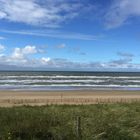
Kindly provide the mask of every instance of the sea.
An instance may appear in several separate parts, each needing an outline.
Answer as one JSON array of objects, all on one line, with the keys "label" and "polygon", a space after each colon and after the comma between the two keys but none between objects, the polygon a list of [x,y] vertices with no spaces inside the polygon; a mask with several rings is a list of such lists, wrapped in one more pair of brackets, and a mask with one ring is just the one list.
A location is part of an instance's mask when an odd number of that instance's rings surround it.
[{"label": "sea", "polygon": [[63,71],[1,71],[0,74],[0,90],[51,90],[140,90],[140,72],[83,72]]}]

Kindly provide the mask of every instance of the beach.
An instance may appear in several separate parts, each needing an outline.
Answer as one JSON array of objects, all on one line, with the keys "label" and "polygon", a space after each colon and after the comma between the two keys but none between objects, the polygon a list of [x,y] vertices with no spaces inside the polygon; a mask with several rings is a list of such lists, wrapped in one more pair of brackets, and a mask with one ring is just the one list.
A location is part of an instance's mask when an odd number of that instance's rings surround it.
[{"label": "beach", "polygon": [[117,90],[78,90],[74,91],[0,91],[0,107],[8,107],[25,105],[29,105],[34,106],[39,105],[44,105],[59,104],[57,105],[66,104],[71,105],[76,104],[74,105],[84,104],[88,104],[107,103],[124,103],[139,102],[140,100],[140,91],[135,91]]},{"label": "beach", "polygon": [[25,105],[29,105],[36,106],[56,104],[61,105],[65,104],[70,105],[88,104],[109,103],[123,103],[136,102],[140,101],[140,73],[124,72],[123,73],[117,72],[88,72],[56,71],[43,71],[45,72],[39,71],[4,71],[0,73],[0,107],[8,107]]}]

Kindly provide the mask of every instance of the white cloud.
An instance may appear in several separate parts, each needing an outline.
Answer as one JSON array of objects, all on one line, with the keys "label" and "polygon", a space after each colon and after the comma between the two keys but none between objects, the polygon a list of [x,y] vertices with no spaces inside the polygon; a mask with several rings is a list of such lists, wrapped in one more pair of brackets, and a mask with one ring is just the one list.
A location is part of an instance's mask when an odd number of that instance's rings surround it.
[{"label": "white cloud", "polygon": [[45,65],[46,64],[51,60],[48,56],[48,58],[42,57],[40,61],[41,61],[41,64]]},{"label": "white cloud", "polygon": [[15,48],[13,52],[10,56],[6,57],[6,61],[9,63],[14,63],[20,65],[24,64],[28,64],[29,59],[28,56],[32,54],[34,54],[38,52],[36,46],[32,46],[28,45],[23,48]]},{"label": "white cloud", "polygon": [[29,46],[25,46],[24,48],[15,48],[13,54],[12,53],[12,58],[20,59],[24,58],[27,54],[33,54],[37,53],[37,50],[35,46],[33,46],[27,45]]},{"label": "white cloud", "polygon": [[0,11],[0,18],[4,18],[6,15],[6,13]]},{"label": "white cloud", "polygon": [[0,52],[3,52],[5,50],[5,46],[4,46],[0,44]]},{"label": "white cloud", "polygon": [[20,31],[6,30],[0,30],[1,32],[13,34],[27,35],[32,36],[47,37],[56,38],[65,39],[69,39],[84,40],[92,40],[90,41],[95,40],[97,40],[103,37],[101,36],[103,35],[92,35],[79,33],[69,32],[65,32],[53,30],[49,30],[45,32],[44,30],[44,32],[40,31],[32,31],[30,30],[26,31],[22,31],[18,30]]},{"label": "white cloud", "polygon": [[134,16],[140,16],[140,0],[114,0],[113,4],[112,4],[107,13],[105,16],[106,22],[106,27],[109,28],[115,28],[120,26],[126,23],[128,20],[129,19]]},{"label": "white cloud", "polygon": [[[95,62],[97,61],[93,62],[76,62],[66,59],[62,59],[58,58],[54,59],[46,58],[44,60],[46,59],[46,62],[42,63],[42,65],[40,63],[40,67],[48,69],[47,68],[64,69],[65,69],[69,70],[67,69],[80,70],[123,70],[121,69],[128,70],[137,69],[137,70],[139,69],[140,71],[140,64],[136,64],[132,63],[132,60],[128,60],[124,58],[124,59],[113,60],[108,62]],[[42,58],[41,61],[42,62]],[[39,63],[39,60],[38,61]]]},{"label": "white cloud", "polygon": [[20,60],[18,59],[23,59],[24,55],[21,50],[20,48],[15,48],[13,53],[11,57],[14,59]]},{"label": "white cloud", "polygon": [[20,22],[25,23],[31,25],[38,25],[50,27],[58,27],[60,24],[61,23],[75,17],[79,15],[82,8],[84,8],[85,5],[81,2],[76,0],[67,1],[61,0],[52,0],[54,1],[48,0],[41,0],[43,1],[37,0],[0,0],[0,19],[6,19],[13,22]]},{"label": "white cloud", "polygon": [[22,49],[22,53],[25,54],[32,54],[37,53],[37,51],[36,46],[32,46],[28,45],[26,46]]},{"label": "white cloud", "polygon": [[[46,69],[62,69],[85,70],[123,70],[121,69],[128,70],[135,69],[140,70],[140,64],[133,63],[133,57],[135,57],[131,54],[122,52],[117,53],[120,58],[106,62],[100,61],[102,62],[95,62],[97,61],[89,62],[79,62],[68,60],[70,59],[54,58],[46,57],[46,55],[41,57],[42,58],[38,57],[39,58],[32,57],[32,54],[40,53],[37,48],[36,46],[31,46],[29,45],[22,48],[15,48],[12,53],[8,55],[4,54],[0,54],[0,65],[3,65],[8,67],[13,66],[17,67],[21,69],[27,67],[31,69],[33,68]],[[3,48],[2,46],[1,48]]]}]

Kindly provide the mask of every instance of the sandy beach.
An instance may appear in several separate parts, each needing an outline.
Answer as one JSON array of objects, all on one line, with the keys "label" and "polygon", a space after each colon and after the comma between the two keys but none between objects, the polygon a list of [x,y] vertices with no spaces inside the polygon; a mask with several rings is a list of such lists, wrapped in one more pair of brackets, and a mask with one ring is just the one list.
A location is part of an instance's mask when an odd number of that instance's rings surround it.
[{"label": "sandy beach", "polygon": [[140,101],[140,91],[124,91],[118,90],[114,91],[110,90],[102,91],[104,90],[87,90],[85,91],[0,91],[0,106],[3,107],[7,107],[25,105],[33,105],[31,106],[37,105],[41,105],[60,104],[77,104],[75,105],[82,104],[87,104],[106,103],[114,103],[118,102],[122,103],[129,102],[136,102]]}]

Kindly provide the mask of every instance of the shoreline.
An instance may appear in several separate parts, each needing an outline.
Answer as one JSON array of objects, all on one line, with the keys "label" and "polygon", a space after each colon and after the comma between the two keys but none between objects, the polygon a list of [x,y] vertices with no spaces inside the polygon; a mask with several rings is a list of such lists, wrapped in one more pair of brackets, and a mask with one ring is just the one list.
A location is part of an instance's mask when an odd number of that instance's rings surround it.
[{"label": "shoreline", "polygon": [[122,90],[80,90],[70,91],[72,90],[66,91],[26,91],[28,90],[20,91],[12,91],[6,90],[8,91],[0,91],[0,107],[8,107],[25,105],[29,105],[34,106],[38,105],[42,105],[59,104],[57,105],[66,104],[70,105],[87,104],[108,103],[120,103],[139,102],[140,100],[140,91]]},{"label": "shoreline", "polygon": [[21,88],[16,88],[18,87],[14,88],[0,88],[0,92],[3,91],[20,91],[18,92],[23,91],[32,91],[30,92],[39,91],[37,92],[42,91],[47,91],[45,92],[52,91],[140,91],[140,87],[107,87],[109,88],[105,87],[101,87],[99,88],[97,87],[93,88],[87,87],[89,88],[84,88],[80,87],[82,88],[73,87],[69,86],[71,87],[65,87],[65,88],[62,86],[63,87],[59,86],[61,87],[51,86],[48,88],[49,87],[45,88],[43,87],[39,88],[41,87],[37,88],[25,88],[27,87]]}]

